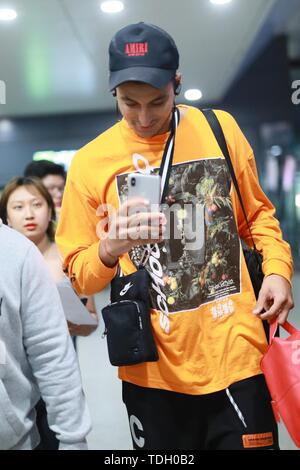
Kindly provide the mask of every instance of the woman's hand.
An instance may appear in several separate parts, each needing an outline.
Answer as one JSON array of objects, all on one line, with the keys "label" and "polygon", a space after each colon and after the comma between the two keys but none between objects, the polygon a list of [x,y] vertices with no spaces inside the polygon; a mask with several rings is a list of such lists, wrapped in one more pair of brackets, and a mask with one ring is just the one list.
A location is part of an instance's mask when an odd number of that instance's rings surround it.
[{"label": "woman's hand", "polygon": [[89,336],[92,332],[96,330],[98,326],[98,319],[97,314],[93,313],[90,313],[93,318],[97,321],[97,325],[77,325],[72,323],[68,321],[68,326],[69,332],[71,336]]}]

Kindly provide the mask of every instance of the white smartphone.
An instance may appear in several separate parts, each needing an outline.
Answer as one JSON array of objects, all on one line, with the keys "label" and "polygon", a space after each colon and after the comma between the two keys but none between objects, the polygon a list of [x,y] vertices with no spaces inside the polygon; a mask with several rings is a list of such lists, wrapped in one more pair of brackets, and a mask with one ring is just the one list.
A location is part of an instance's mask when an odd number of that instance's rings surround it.
[{"label": "white smartphone", "polygon": [[133,173],[128,175],[128,198],[142,197],[148,200],[151,206],[152,211],[158,210],[160,202],[161,192],[161,177],[158,175],[150,175],[137,173]]}]

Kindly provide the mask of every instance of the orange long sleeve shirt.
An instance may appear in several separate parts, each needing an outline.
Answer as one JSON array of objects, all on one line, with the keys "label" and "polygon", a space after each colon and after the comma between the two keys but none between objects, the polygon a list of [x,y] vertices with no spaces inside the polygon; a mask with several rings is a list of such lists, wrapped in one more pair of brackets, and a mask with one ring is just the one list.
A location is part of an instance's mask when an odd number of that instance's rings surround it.
[{"label": "orange long sleeve shirt", "polygon": [[[261,321],[252,314],[255,299],[239,240],[244,239],[251,247],[251,240],[235,190],[231,188],[230,177],[223,155],[202,113],[193,107],[181,106],[186,111],[178,128],[168,194],[177,204],[192,203],[196,208],[195,217],[205,217],[205,239],[200,247],[189,250],[189,246],[170,240],[154,248],[146,266],[151,277],[150,293],[152,302],[151,318],[160,361],[119,368],[120,379],[142,386],[165,389],[190,394],[202,394],[214,392],[225,388],[234,382],[261,373],[259,362],[267,345]],[[126,176],[133,171],[158,171],[168,133],[147,139],[137,136],[123,119],[75,154],[68,176],[56,239],[64,258],[64,265],[79,293],[91,294],[100,291],[110,282],[116,273],[116,268],[109,269],[99,260],[98,252],[101,235],[100,225],[105,219],[105,205],[116,208],[127,194]],[[292,274],[292,261],[289,245],[283,241],[278,222],[274,217],[274,209],[259,185],[253,152],[232,116],[222,111],[216,111],[224,131],[255,243],[264,256],[263,269],[265,275],[278,274],[290,281]],[[139,249],[120,257],[120,266],[125,275],[134,271],[140,253]],[[187,214],[181,205],[177,211],[177,223],[180,231]]]}]

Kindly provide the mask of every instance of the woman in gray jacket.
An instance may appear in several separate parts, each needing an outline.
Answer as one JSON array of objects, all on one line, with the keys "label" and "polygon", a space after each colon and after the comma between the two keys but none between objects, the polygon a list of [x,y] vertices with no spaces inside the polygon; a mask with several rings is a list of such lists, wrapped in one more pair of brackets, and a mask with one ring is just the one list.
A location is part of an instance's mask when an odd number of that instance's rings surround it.
[{"label": "woman in gray jacket", "polygon": [[0,450],[23,450],[36,448],[39,443],[39,437],[35,422],[35,406],[41,395],[46,404],[50,428],[54,431],[60,443],[60,449],[87,449],[86,436],[91,428],[90,419],[82,389],[79,369],[57,290],[46,266],[43,257],[33,243],[18,233],[3,225],[0,218]]}]

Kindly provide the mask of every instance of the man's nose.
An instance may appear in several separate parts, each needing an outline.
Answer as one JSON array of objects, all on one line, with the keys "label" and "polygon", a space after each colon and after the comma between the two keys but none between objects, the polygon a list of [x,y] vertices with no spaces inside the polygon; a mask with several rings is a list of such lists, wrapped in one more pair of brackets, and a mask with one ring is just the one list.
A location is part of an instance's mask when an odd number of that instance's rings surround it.
[{"label": "man's nose", "polygon": [[151,123],[151,119],[152,119],[150,114],[148,110],[146,109],[141,109],[139,115],[139,122],[142,127],[148,127]]},{"label": "man's nose", "polygon": [[58,187],[56,186],[52,188],[50,189],[52,190],[48,189],[48,190],[50,194],[57,195],[62,195],[64,191],[64,188]]}]

